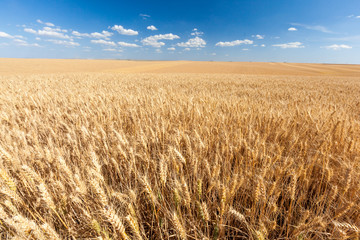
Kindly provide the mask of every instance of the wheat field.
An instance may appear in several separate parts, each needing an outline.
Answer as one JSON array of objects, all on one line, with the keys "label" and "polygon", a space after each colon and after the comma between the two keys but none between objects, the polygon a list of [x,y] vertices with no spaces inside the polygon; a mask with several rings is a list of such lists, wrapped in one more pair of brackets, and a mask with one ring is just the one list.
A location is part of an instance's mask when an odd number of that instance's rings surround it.
[{"label": "wheat field", "polygon": [[60,61],[1,59],[0,80],[0,239],[266,239],[360,239],[360,66],[282,64],[220,63],[148,63],[64,60]]}]

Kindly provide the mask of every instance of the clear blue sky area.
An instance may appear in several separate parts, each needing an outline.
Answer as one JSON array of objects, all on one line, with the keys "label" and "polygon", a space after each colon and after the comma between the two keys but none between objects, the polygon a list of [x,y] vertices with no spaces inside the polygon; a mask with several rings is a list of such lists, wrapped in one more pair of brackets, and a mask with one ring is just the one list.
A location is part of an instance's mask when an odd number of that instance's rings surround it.
[{"label": "clear blue sky area", "polygon": [[0,0],[0,57],[29,58],[139,59],[160,60],[195,60],[285,62],[360,63],[360,0],[271,0],[186,1],[135,1],[61,0],[55,1],[33,0]]}]

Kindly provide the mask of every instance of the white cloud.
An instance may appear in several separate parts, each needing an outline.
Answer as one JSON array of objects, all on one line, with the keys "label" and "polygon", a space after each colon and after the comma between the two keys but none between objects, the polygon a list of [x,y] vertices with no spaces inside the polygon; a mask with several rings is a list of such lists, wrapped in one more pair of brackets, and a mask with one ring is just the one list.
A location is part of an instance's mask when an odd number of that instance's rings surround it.
[{"label": "white cloud", "polygon": [[43,30],[48,31],[65,32],[63,33],[69,32],[65,29],[55,28],[48,27],[44,27]]},{"label": "white cloud", "polygon": [[101,33],[97,32],[91,33],[90,36],[94,38],[103,38],[109,40],[109,37],[113,35],[113,33],[106,31],[102,31]]},{"label": "white cloud", "polygon": [[159,40],[170,40],[179,39],[180,37],[171,33],[167,34],[162,34],[150,36],[142,40],[143,45],[146,45],[158,48],[165,45],[165,43],[163,42],[159,42]]},{"label": "white cloud", "polygon": [[262,44],[261,47],[266,47],[266,45],[264,44]]},{"label": "white cloud", "polygon": [[77,37],[86,37],[99,38],[103,38],[107,40],[111,40],[108,38],[110,37],[114,34],[113,33],[106,31],[102,31],[101,33],[97,32],[89,33],[91,34],[87,33],[81,33],[77,31],[72,31],[72,34]]},{"label": "white cloud", "polygon": [[25,40],[17,39],[12,40],[17,43],[22,44],[27,43]]},{"label": "white cloud", "polygon": [[108,49],[103,49],[103,51],[112,52],[124,52],[120,49],[106,48]]},{"label": "white cloud", "polygon": [[80,46],[80,44],[76,42],[70,41],[61,40],[49,39],[51,40],[47,40],[45,41],[51,42],[55,44],[67,46]]},{"label": "white cloud", "polygon": [[241,50],[245,51],[248,51],[250,49],[245,48]]},{"label": "white cloud", "polygon": [[294,26],[298,26],[303,27],[310,30],[319,31],[325,33],[335,33],[329,30],[325,27],[320,25],[310,25],[295,23],[291,24]]},{"label": "white cloud", "polygon": [[39,19],[35,21],[39,22],[37,23],[43,24],[50,27],[54,27],[55,25],[52,23],[48,22],[44,22]]},{"label": "white cloud", "polygon": [[271,46],[279,47],[284,49],[291,48],[304,48],[303,43],[299,42],[289,42],[291,43],[280,44],[276,44]]},{"label": "white cloud", "polygon": [[210,55],[215,56],[216,56],[216,53],[213,53]]},{"label": "white cloud", "polygon": [[161,49],[157,48],[155,51],[158,53],[162,53]]},{"label": "white cloud", "polygon": [[120,46],[125,47],[141,47],[139,45],[131,43],[121,42],[116,43]]},{"label": "white cloud", "polygon": [[139,14],[139,16],[140,16],[145,20],[148,18],[152,17],[151,16],[147,14]]},{"label": "white cloud", "polygon": [[111,41],[107,41],[102,39],[98,40],[91,40],[91,43],[98,44],[106,45],[111,46],[116,46],[115,42]]},{"label": "white cloud", "polygon": [[293,27],[291,27],[287,29],[289,30],[287,31],[297,31],[297,28]]},{"label": "white cloud", "polygon": [[24,31],[30,33],[35,34],[38,33],[34,30],[30,28],[25,28]]},{"label": "white cloud", "polygon": [[343,44],[337,45],[339,44],[332,44],[334,45],[326,46],[323,48],[335,50],[346,49],[351,49],[352,47],[348,45]]},{"label": "white cloud", "polygon": [[153,30],[151,31],[159,30],[153,25],[151,25],[146,28],[149,30]]},{"label": "white cloud", "polygon": [[125,29],[123,26],[119,25],[114,25],[114,26],[110,28],[115,31],[116,31],[120,34],[125,35],[138,35],[138,32],[134,30],[130,29]]},{"label": "white cloud", "polygon": [[185,48],[184,51],[190,51],[192,49],[188,48]]},{"label": "white cloud", "polygon": [[14,37],[9,34],[8,34],[4,32],[0,32],[0,38],[8,38],[13,39]]},{"label": "white cloud", "polygon": [[153,40],[148,38],[146,38],[142,40],[143,45],[151,46],[157,48],[159,48],[165,45],[165,43],[163,42],[158,42],[157,40]]},{"label": "white cloud", "polygon": [[17,45],[21,46],[25,46],[29,47],[31,46],[36,47],[40,47],[40,45],[36,43],[32,44],[30,44],[24,40],[19,39],[15,39],[13,40]]},{"label": "white cloud", "polygon": [[260,40],[263,39],[264,39],[264,35],[260,35],[258,34],[253,37],[255,37]]},{"label": "white cloud", "polygon": [[349,15],[348,18],[351,18],[360,19],[360,15],[358,16],[357,16],[353,14],[351,15]]},{"label": "white cloud", "polygon": [[177,44],[177,46],[189,48],[194,47],[205,47],[206,45],[206,41],[203,39],[197,36],[197,37],[189,39],[187,42],[182,42]]},{"label": "white cloud", "polygon": [[177,50],[173,47],[169,47],[171,48],[167,48],[167,50],[173,51]]},{"label": "white cloud", "polygon": [[192,33],[190,34],[193,36],[202,36],[204,33],[197,30],[199,29],[195,28],[194,28]]},{"label": "white cloud", "polygon": [[251,40],[246,39],[244,40],[237,40],[229,42],[220,42],[216,43],[215,47],[216,46],[225,47],[231,47],[243,44],[253,44],[253,41]]},{"label": "white cloud", "polygon": [[25,28],[24,31],[29,33],[38,35],[43,36],[59,38],[66,39],[70,39],[72,38],[62,32],[59,32],[58,29],[54,29],[46,27],[42,30],[39,30],[37,31],[33,29],[29,28]]},{"label": "white cloud", "polygon": [[38,30],[37,33],[38,35],[43,36],[53,37],[66,39],[70,39],[70,37],[69,36],[64,34],[60,32],[54,31],[42,30]]},{"label": "white cloud", "polygon": [[32,47],[41,47],[39,44],[35,43],[31,44],[27,43],[22,43],[24,44],[20,44],[21,46]]},{"label": "white cloud", "polygon": [[74,36],[81,37],[90,37],[90,34],[86,33],[81,33],[77,31],[72,31],[72,33]]}]

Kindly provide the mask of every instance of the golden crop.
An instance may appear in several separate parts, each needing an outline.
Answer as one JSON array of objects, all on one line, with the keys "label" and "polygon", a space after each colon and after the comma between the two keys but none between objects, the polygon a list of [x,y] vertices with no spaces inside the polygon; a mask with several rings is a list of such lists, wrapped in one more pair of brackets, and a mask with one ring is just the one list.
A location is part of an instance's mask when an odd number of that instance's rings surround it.
[{"label": "golden crop", "polygon": [[59,73],[53,74],[3,75],[0,80],[0,238],[5,239],[284,239],[359,239],[360,233],[360,81],[358,77],[241,75],[237,74],[187,74]]}]

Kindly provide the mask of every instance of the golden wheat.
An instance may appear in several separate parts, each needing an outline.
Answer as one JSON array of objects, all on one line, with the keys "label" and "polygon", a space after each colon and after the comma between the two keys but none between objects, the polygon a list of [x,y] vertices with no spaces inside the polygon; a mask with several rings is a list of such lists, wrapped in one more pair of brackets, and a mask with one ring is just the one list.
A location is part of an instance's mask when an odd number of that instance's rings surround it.
[{"label": "golden wheat", "polygon": [[315,77],[226,74],[187,74],[50,73],[0,76],[0,239],[264,239],[355,239],[359,237],[360,219],[360,99],[360,77],[319,76]]}]

